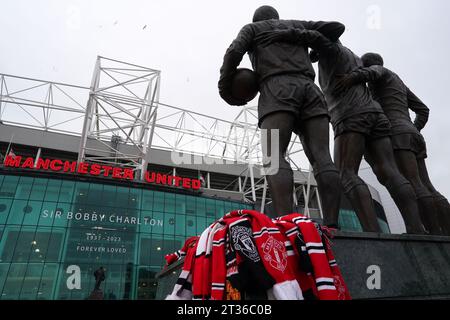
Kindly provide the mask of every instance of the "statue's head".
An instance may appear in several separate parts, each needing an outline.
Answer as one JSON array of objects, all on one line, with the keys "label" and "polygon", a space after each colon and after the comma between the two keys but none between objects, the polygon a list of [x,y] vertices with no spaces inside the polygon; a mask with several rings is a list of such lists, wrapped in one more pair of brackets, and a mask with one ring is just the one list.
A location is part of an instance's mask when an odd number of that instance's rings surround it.
[{"label": "statue's head", "polygon": [[259,7],[255,12],[253,18],[253,22],[255,22],[273,19],[279,19],[279,15],[275,8],[272,7],[267,5],[266,5]]},{"label": "statue's head", "polygon": [[385,64],[381,55],[376,53],[366,53],[361,57],[364,67],[369,67],[374,65],[378,65],[382,66]]}]

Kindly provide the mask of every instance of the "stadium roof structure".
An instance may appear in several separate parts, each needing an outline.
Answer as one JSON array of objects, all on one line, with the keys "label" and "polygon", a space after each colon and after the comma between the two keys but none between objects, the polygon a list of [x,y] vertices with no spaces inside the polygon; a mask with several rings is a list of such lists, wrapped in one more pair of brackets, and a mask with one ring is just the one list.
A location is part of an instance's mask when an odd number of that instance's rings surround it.
[{"label": "stadium roof structure", "polygon": [[[90,87],[68,84],[0,73],[0,120],[1,124],[78,137],[79,145],[77,149],[78,161],[85,162],[120,165],[137,171],[142,177],[148,164],[152,162],[152,150],[169,151],[173,162],[180,160],[180,155],[190,155],[217,163],[241,164],[246,168],[241,174],[244,181],[251,180],[250,187],[240,190],[248,201],[257,201],[257,190],[261,191],[262,211],[267,200],[267,182],[265,177],[254,172],[262,166],[261,133],[257,126],[257,111],[255,106],[244,106],[232,121],[222,119],[166,104],[160,101],[161,71],[109,58],[98,56],[96,62]],[[309,200],[315,195],[320,209],[319,195],[311,174],[311,170],[298,137],[294,135],[288,150],[287,156],[293,168],[297,169],[295,174],[296,180],[295,201],[302,197],[307,213]]]}]

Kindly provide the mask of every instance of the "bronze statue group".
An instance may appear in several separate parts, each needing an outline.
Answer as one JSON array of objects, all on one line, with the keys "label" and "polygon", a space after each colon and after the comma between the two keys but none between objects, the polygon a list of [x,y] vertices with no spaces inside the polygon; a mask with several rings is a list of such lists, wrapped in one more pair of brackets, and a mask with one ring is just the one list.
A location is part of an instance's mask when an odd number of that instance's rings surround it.
[{"label": "bronze statue group", "polygon": [[[278,151],[278,159],[279,167],[276,173],[266,175],[275,213],[280,216],[293,213],[293,172],[285,157],[292,133],[299,135],[306,155],[311,163],[321,198],[325,225],[334,228],[339,228],[338,221],[341,189],[348,198],[365,232],[381,232],[368,185],[357,175],[364,156],[381,184],[385,186],[402,214],[408,234],[450,235],[450,206],[446,198],[435,189],[430,180],[425,163],[427,156],[425,141],[420,132],[428,121],[429,109],[403,82],[398,75],[385,67],[381,55],[374,53],[367,53],[360,58],[338,40],[345,30],[345,26],[338,22],[281,20],[276,10],[269,6],[262,6],[255,11],[253,22],[244,26],[226,52],[220,73],[219,90],[221,97],[231,105],[244,105],[248,102],[231,95],[231,83],[235,72],[244,55],[248,53],[254,70],[258,77],[260,93],[258,107],[259,127],[268,131],[267,138],[262,141],[265,165],[269,165],[268,152],[272,147],[270,130],[279,130]],[[335,132],[334,163],[329,151],[329,122]],[[314,62],[318,62],[320,89],[315,83]],[[410,119],[409,110],[417,114],[414,122]]]}]

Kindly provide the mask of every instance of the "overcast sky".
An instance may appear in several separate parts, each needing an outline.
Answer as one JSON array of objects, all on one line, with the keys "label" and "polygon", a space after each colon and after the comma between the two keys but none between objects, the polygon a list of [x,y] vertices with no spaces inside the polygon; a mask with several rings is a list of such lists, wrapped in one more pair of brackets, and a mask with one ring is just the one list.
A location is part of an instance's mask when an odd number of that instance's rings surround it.
[{"label": "overcast sky", "polygon": [[[254,10],[260,5],[269,4],[278,9],[281,18],[308,20],[336,20],[346,24],[346,32],[342,38],[344,44],[360,55],[368,51],[376,51],[383,54],[386,66],[399,74],[407,84],[431,109],[430,122],[423,132],[428,144],[429,154],[428,165],[433,182],[445,195],[450,196],[449,106],[447,99],[448,85],[450,81],[450,68],[447,62],[450,48],[450,2],[442,0],[399,0],[395,1],[339,0],[317,0],[313,1],[285,0],[276,2],[248,0],[207,1],[135,0],[120,1],[104,0],[69,1],[14,0],[2,2],[0,62],[0,73],[6,73],[89,86],[96,56],[101,55],[162,70],[161,102],[232,120],[238,110],[226,105],[220,98],[217,91],[218,72],[225,50],[243,25],[251,21]],[[244,65],[249,65],[246,59]]]}]

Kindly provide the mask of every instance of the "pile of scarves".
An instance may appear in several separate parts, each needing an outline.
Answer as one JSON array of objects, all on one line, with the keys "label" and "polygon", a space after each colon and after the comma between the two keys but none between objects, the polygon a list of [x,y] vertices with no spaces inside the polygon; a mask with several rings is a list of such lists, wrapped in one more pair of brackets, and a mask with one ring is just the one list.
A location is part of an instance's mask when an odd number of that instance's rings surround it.
[{"label": "pile of scarves", "polygon": [[350,300],[350,295],[334,256],[331,248],[330,231],[302,215],[293,214],[274,219],[253,210],[237,210],[229,213],[209,226],[199,237],[191,237],[185,243],[182,249],[165,257],[168,265],[184,258],[182,270],[171,294],[166,297],[167,300],[239,300],[258,299],[281,300]]}]

